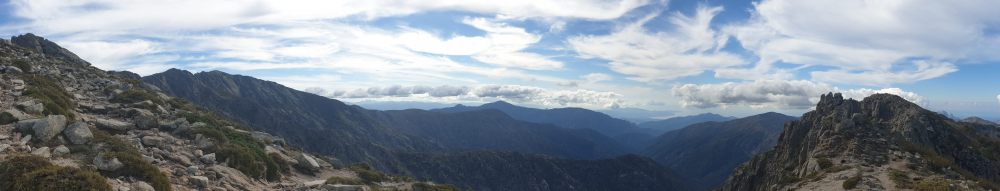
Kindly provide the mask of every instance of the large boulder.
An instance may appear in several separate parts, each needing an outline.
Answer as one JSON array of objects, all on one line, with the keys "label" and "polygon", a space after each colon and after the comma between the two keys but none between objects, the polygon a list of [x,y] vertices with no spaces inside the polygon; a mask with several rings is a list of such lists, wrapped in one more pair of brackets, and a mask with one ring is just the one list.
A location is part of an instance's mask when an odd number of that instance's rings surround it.
[{"label": "large boulder", "polygon": [[187,179],[193,184],[202,188],[204,188],[208,187],[209,183],[209,181],[207,177],[203,176],[191,176]]},{"label": "large boulder", "polygon": [[128,114],[131,118],[135,125],[139,129],[150,129],[159,127],[159,120],[156,115],[152,112],[148,110],[142,109],[136,109],[134,108],[129,110]]},{"label": "large boulder", "polygon": [[15,126],[16,131],[22,132],[26,132],[33,131],[33,129],[32,129],[35,123],[42,120],[43,119],[23,119],[25,120],[21,120],[16,123]]},{"label": "large boulder", "polygon": [[47,158],[51,157],[51,149],[48,147],[40,147],[42,148],[38,148],[32,151],[31,154],[34,155],[42,157]]},{"label": "large boulder", "polygon": [[155,191],[155,189],[149,184],[145,182],[141,181],[137,181],[130,184],[130,190],[128,191]]},{"label": "large boulder", "polygon": [[210,164],[214,164],[216,161],[216,157],[215,153],[209,153],[211,154],[207,154],[200,157],[200,159],[203,163]]},{"label": "large boulder", "polygon": [[18,107],[23,109],[26,112],[35,114],[39,114],[43,112],[44,110],[44,105],[41,103],[39,103],[34,100],[27,100],[29,101],[24,101],[17,104]]},{"label": "large boulder", "polygon": [[102,156],[104,155],[100,155],[96,157],[95,158],[93,162],[93,163],[97,169],[104,171],[114,171],[124,166],[124,164],[120,162],[117,158]]},{"label": "large boulder", "polygon": [[168,143],[168,141],[166,138],[158,136],[154,136],[150,135],[151,136],[146,136],[142,137],[141,141],[143,145],[155,147],[160,148],[166,148]]},{"label": "large boulder", "polygon": [[116,120],[112,119],[106,119],[98,118],[93,120],[94,124],[99,128],[108,130],[121,131],[126,131],[130,129],[133,125],[129,123]]},{"label": "large boulder", "polygon": [[304,167],[311,170],[315,170],[321,168],[320,164],[316,161],[316,159],[309,155],[305,153],[301,153],[295,157],[298,163],[301,167]]},{"label": "large boulder", "polygon": [[65,116],[61,115],[49,115],[49,116],[41,120],[34,123],[32,127],[35,136],[41,140],[41,141],[46,142],[57,136],[57,135],[63,131],[67,124],[67,120]]},{"label": "large boulder", "polygon": [[78,145],[85,144],[93,139],[93,135],[90,129],[88,124],[84,122],[77,122],[68,126],[63,132],[64,136],[73,144]]},{"label": "large boulder", "polygon": [[63,145],[59,145],[54,149],[52,151],[52,155],[57,157],[65,155],[70,153],[70,149],[67,147]]}]

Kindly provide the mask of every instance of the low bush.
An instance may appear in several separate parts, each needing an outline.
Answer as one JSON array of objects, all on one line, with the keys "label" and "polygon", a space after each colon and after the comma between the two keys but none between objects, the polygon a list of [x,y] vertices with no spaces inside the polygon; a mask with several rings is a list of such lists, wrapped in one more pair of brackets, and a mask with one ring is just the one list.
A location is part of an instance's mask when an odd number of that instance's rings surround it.
[{"label": "low bush", "polygon": [[32,70],[31,66],[27,61],[23,60],[15,60],[14,62],[13,60],[13,65],[21,70],[26,73],[30,73]]},{"label": "low bush", "polygon": [[13,156],[0,164],[0,190],[26,191],[39,190],[109,190],[112,188],[107,183],[104,177],[93,171],[70,167],[64,167],[53,165],[43,158],[31,155],[25,155],[21,156]]},{"label": "low bush", "polygon": [[933,191],[950,190],[949,185],[950,184],[947,180],[941,179],[924,179],[919,181],[914,185],[914,189],[918,191]]},{"label": "low bush", "polygon": [[421,183],[417,183],[413,184],[413,190],[416,191],[457,191],[460,190],[450,185],[436,184]]},{"label": "low bush", "polygon": [[72,112],[75,107],[75,104],[72,100],[72,96],[53,80],[46,77],[32,75],[28,75],[24,77],[24,79],[28,86],[24,93],[25,95],[39,100],[44,106],[43,114],[48,115],[63,115],[72,120],[75,115]]},{"label": "low bush", "polygon": [[350,166],[349,165],[349,169],[356,172],[358,176],[363,182],[371,184],[371,183],[382,182],[391,180],[390,177],[380,172],[374,170],[369,164],[365,163],[358,163]]},{"label": "low bush", "polygon": [[818,165],[821,169],[825,169],[829,168],[833,166],[833,163],[829,160],[831,159],[825,158],[816,158],[817,163]]},{"label": "low bush", "polygon": [[364,183],[357,179],[353,178],[334,176],[333,177],[329,177],[325,182],[325,184],[333,184],[352,185],[363,185]]},{"label": "low bush", "polygon": [[851,177],[850,177],[842,183],[842,188],[848,190],[856,188],[858,184],[859,184],[861,180],[861,176],[860,175],[856,175]]},{"label": "low bush", "polygon": [[138,150],[123,140],[113,136],[102,130],[91,128],[94,135],[94,141],[105,145],[104,149],[106,149],[105,153],[100,153],[106,156],[116,158],[125,165],[124,167],[113,172],[107,172],[112,176],[127,176],[137,178],[148,182],[158,191],[167,191],[171,190],[169,179],[166,175],[159,170],[159,168],[144,160]]},{"label": "low bush", "polygon": [[914,183],[912,181],[905,172],[899,171],[900,170],[891,169],[890,173],[889,174],[890,179],[896,184],[896,188],[905,189],[911,189],[913,188],[912,184]]},{"label": "low bush", "polygon": [[229,161],[229,165],[249,176],[256,178],[263,178],[269,180],[279,180],[283,172],[282,168],[288,168],[287,165],[283,167],[272,157],[267,155],[264,149],[265,145],[253,138],[250,134],[233,130],[225,127],[235,125],[212,115],[203,113],[191,112],[187,112],[180,115],[192,123],[203,122],[206,126],[192,129],[188,134],[190,135],[199,134],[211,139],[218,141],[218,144],[212,149],[217,155],[219,161]]},{"label": "low bush", "polygon": [[1,114],[0,112],[0,125],[3,125],[13,123],[19,121],[10,113],[6,112],[2,112]]}]

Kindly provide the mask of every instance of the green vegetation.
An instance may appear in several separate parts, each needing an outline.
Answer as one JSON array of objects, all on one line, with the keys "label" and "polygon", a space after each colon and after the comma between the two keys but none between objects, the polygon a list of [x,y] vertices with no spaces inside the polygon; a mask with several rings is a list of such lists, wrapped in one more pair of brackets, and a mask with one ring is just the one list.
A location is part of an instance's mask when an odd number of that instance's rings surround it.
[{"label": "green vegetation", "polygon": [[380,172],[374,170],[366,163],[360,163],[349,166],[349,169],[356,172],[363,182],[371,184],[371,183],[382,182],[390,180],[390,177]]},{"label": "green vegetation", "polygon": [[148,100],[154,103],[159,104],[163,104],[164,102],[160,97],[153,93],[137,88],[130,88],[130,89],[114,96],[109,101],[114,103],[118,103],[129,104]]},{"label": "green vegetation", "polygon": [[10,113],[6,112],[2,112],[1,114],[0,112],[0,125],[8,124],[12,123],[17,122],[17,118],[16,118]]},{"label": "green vegetation", "polygon": [[279,180],[283,172],[287,172],[287,165],[283,166],[276,161],[274,157],[267,155],[264,149],[265,145],[255,140],[247,133],[236,131],[225,126],[235,126],[235,125],[212,115],[201,113],[187,112],[180,115],[192,123],[201,122],[207,124],[205,127],[196,127],[186,134],[190,136],[200,134],[211,139],[218,141],[218,144],[211,150],[217,154],[218,160],[223,161],[228,161],[230,166],[240,171],[249,176],[256,178],[265,178],[268,180]]},{"label": "green vegetation", "polygon": [[449,185],[421,183],[417,183],[413,184],[413,190],[416,191],[458,191],[459,189]]},{"label": "green vegetation", "polygon": [[24,94],[40,101],[44,106],[44,110],[43,114],[48,115],[63,115],[72,120],[75,115],[72,112],[75,107],[75,105],[70,94],[65,91],[61,86],[51,79],[44,77],[32,75],[25,75],[24,79],[28,86]]},{"label": "green vegetation", "polygon": [[333,184],[352,185],[363,185],[364,183],[357,179],[353,178],[334,176],[329,178],[328,178],[325,183],[326,184]]},{"label": "green vegetation", "polygon": [[24,60],[15,60],[13,63],[14,66],[20,69],[24,72],[26,73],[30,73],[32,71],[31,68],[30,64],[26,61]]},{"label": "green vegetation", "polygon": [[816,158],[817,163],[818,165],[821,169],[825,169],[829,168],[833,166],[833,163],[829,160],[831,159],[825,158]]},{"label": "green vegetation", "polygon": [[32,190],[89,190],[93,191],[102,190],[111,190],[104,177],[91,170],[86,170],[77,168],[56,166],[50,163],[45,159],[37,156],[29,155],[23,155],[21,156],[13,156],[0,164],[0,190],[11,190],[18,191],[23,190],[27,191]]},{"label": "green vegetation", "polygon": [[949,188],[949,184],[948,180],[940,179],[935,179],[937,178],[933,179],[927,179],[919,180],[915,185],[914,189],[918,191],[935,191],[950,190]]},{"label": "green vegetation", "polygon": [[913,183],[906,173],[892,168],[889,174],[890,179],[896,184],[896,188],[905,189],[912,189],[913,187]]},{"label": "green vegetation", "polygon": [[848,190],[856,188],[860,181],[861,181],[861,177],[859,173],[858,175],[853,176],[848,178],[848,179],[843,182],[842,187],[843,189],[847,189]]},{"label": "green vegetation", "polygon": [[113,172],[109,172],[109,176],[127,176],[136,178],[148,182],[158,191],[167,191],[171,190],[169,178],[156,167],[147,161],[143,160],[142,156],[138,150],[120,138],[115,137],[104,131],[94,128],[90,128],[94,135],[94,141],[98,143],[103,143],[107,151],[103,153],[98,153],[106,156],[116,158],[125,165],[124,167]]}]

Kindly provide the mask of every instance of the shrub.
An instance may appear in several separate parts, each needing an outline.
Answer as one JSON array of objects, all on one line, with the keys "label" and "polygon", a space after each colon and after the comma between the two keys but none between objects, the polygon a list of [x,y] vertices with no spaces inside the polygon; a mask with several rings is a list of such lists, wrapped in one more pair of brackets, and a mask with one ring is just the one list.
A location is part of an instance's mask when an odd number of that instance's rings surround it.
[{"label": "shrub", "polygon": [[818,158],[816,159],[818,166],[822,169],[826,169],[833,166],[833,163],[829,160],[831,159],[825,158]]},{"label": "shrub", "polygon": [[368,183],[373,183],[386,181],[390,180],[390,177],[380,172],[373,170],[369,164],[365,163],[358,163],[350,166],[349,165],[349,169],[356,172],[363,182]]},{"label": "shrub", "polygon": [[335,176],[331,176],[333,177],[329,177],[326,181],[325,184],[334,184],[353,185],[362,185],[365,184],[360,181],[360,180],[353,178]]},{"label": "shrub", "polygon": [[213,149],[220,161],[229,161],[229,165],[238,170],[251,177],[258,178],[264,178],[268,180],[279,180],[283,171],[288,172],[281,169],[288,166],[283,167],[276,162],[274,158],[266,154],[263,143],[259,142],[248,133],[240,132],[224,127],[234,125],[226,121],[221,119],[213,115],[195,112],[187,112],[180,115],[192,123],[201,122],[206,124],[206,126],[192,129],[189,134],[201,134],[206,137],[216,140],[220,143]]},{"label": "shrub", "polygon": [[44,77],[31,75],[24,78],[28,86],[24,94],[28,96],[39,100],[44,106],[44,110],[43,114],[48,115],[63,115],[70,119],[72,119],[75,115],[71,112],[75,107],[75,105],[70,94],[65,91],[64,89],[51,79]]},{"label": "shrub", "polygon": [[8,124],[12,123],[17,122],[17,118],[16,118],[10,113],[6,112],[2,112],[1,114],[0,112],[0,125]]},{"label": "shrub", "polygon": [[895,183],[897,188],[906,189],[911,189],[913,184],[910,178],[903,172],[898,170],[892,169],[891,170],[889,174],[890,179]]},{"label": "shrub", "polygon": [[848,190],[856,188],[856,187],[859,183],[861,179],[861,175],[858,175],[850,177],[842,183],[842,188]]},{"label": "shrub", "polygon": [[30,73],[32,70],[31,71],[31,66],[27,61],[23,60],[17,60],[13,62],[13,64],[14,66],[20,69],[24,72],[26,73]]},{"label": "shrub", "polygon": [[934,191],[949,190],[949,183],[947,180],[939,179],[925,179],[918,181],[915,186],[915,190],[920,191]]},{"label": "shrub", "polygon": [[458,189],[450,185],[436,184],[432,184],[424,183],[420,182],[422,183],[418,183],[413,184],[413,190],[416,191],[458,191]]},{"label": "shrub", "polygon": [[116,158],[125,165],[124,167],[114,172],[107,172],[112,176],[127,176],[137,178],[148,182],[158,191],[167,191],[171,190],[169,179],[166,175],[159,170],[159,168],[144,160],[138,150],[123,140],[113,136],[102,130],[90,128],[94,135],[94,141],[100,143],[104,144],[107,150],[104,154],[107,156]]},{"label": "shrub", "polygon": [[83,191],[87,190],[91,191],[110,190],[111,186],[107,184],[106,179],[96,172],[89,170],[51,165],[28,173],[17,178],[12,190],[23,190],[27,191],[42,190],[79,190]]},{"label": "shrub", "polygon": [[13,156],[0,164],[0,190],[75,190],[111,190],[104,177],[93,171],[70,167],[64,167],[53,165],[43,158],[31,155],[23,155],[21,156]]}]

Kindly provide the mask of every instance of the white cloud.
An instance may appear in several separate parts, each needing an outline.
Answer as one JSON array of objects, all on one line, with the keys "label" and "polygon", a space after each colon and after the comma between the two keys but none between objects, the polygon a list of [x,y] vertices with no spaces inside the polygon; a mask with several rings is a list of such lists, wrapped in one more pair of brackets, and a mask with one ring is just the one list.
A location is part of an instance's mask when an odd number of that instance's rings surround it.
[{"label": "white cloud", "polygon": [[872,89],[841,89],[827,84],[801,80],[759,80],[750,82],[733,82],[717,84],[687,84],[676,86],[672,89],[673,95],[680,98],[682,107],[701,108],[740,106],[749,106],[755,108],[800,109],[812,108],[819,99],[820,95],[829,92],[841,92],[847,98],[862,99],[869,95],[877,93],[886,93],[898,95],[912,102],[920,104],[924,102],[922,97],[914,93],[904,91],[898,88]]},{"label": "white cloud", "polygon": [[[958,61],[977,61],[1000,58],[1000,54],[990,51],[989,47],[1000,47],[1000,37],[985,32],[1000,24],[1000,18],[991,7],[1000,7],[1000,1],[975,0],[958,2],[930,1],[885,1],[839,0],[806,1],[784,0],[767,0],[756,4],[751,20],[746,23],[725,27],[724,31],[739,40],[743,47],[755,53],[760,59],[757,65],[763,65],[758,73],[777,73],[786,71],[770,68],[771,64],[779,62],[807,67],[812,66],[829,66],[832,70],[811,72],[812,78],[818,81],[879,86],[919,81],[939,77],[958,70],[952,63]],[[727,78],[742,79],[746,76],[723,73],[717,76]]]},{"label": "white cloud", "polygon": [[997,99],[999,103],[1000,101],[1000,95],[997,95]]},{"label": "white cloud", "polygon": [[657,15],[648,16],[635,23],[630,24],[617,31],[605,36],[588,35],[572,37],[567,40],[568,45],[584,58],[596,58],[610,61],[610,70],[631,76],[629,79],[647,82],[676,79],[682,77],[698,75],[705,71],[741,65],[745,63],[739,56],[724,52],[718,50],[726,43],[727,36],[718,33],[710,27],[710,21],[723,9],[720,7],[699,7],[693,17],[677,13],[669,17],[670,24],[676,27],[673,31],[657,32],[648,31],[643,26]]},{"label": "white cloud", "polygon": [[610,75],[602,73],[592,73],[581,76],[584,80],[585,82],[590,83],[595,83],[612,80],[614,78],[610,76]]},{"label": "white cloud", "polygon": [[490,41],[491,46],[483,51],[471,56],[475,59],[481,62],[500,66],[522,68],[536,70],[545,70],[558,69],[563,67],[563,63],[549,59],[545,56],[534,53],[522,51],[541,40],[540,36],[526,32],[524,28],[515,27],[482,18],[477,18],[471,19],[467,18],[462,22],[481,30],[487,32],[486,38]]},{"label": "white cloud", "polygon": [[459,0],[411,0],[407,1],[389,0],[345,1],[271,0],[204,1],[196,0],[161,1],[124,1],[88,0],[67,2],[59,0],[14,0],[10,2],[12,15],[32,21],[32,30],[63,34],[99,32],[103,33],[128,31],[169,32],[191,30],[202,30],[246,24],[263,24],[286,23],[301,21],[338,19],[357,17],[369,19],[391,16],[405,15],[429,11],[461,11],[488,14],[500,14],[510,18],[577,18],[599,20],[615,19],[640,6],[647,4],[647,0],[622,0],[618,1],[596,0],[570,1],[548,0],[469,1]]},{"label": "white cloud", "polygon": [[423,98],[424,100],[433,99],[449,98],[468,101],[479,101],[491,99],[499,99],[522,103],[534,104],[546,106],[578,106],[608,108],[617,108],[622,104],[621,95],[613,92],[604,92],[580,89],[574,90],[550,90],[532,86],[510,85],[481,85],[472,87],[464,86],[439,86],[435,87],[423,86],[410,86],[392,85],[394,86],[362,88],[330,94],[335,98],[373,98],[377,99],[386,98],[411,97]]}]

